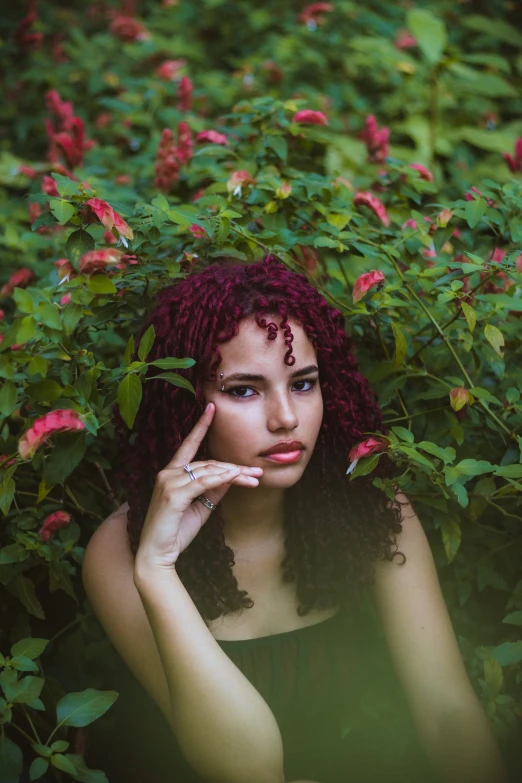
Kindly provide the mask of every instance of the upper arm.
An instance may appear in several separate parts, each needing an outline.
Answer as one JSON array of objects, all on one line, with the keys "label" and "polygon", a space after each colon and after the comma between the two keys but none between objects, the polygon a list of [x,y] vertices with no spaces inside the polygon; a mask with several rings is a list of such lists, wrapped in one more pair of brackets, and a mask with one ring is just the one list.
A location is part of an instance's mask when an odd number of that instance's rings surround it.
[{"label": "upper arm", "polygon": [[82,579],[87,596],[99,621],[113,645],[134,675],[156,703],[170,724],[170,705],[167,681],[152,630],[134,582],[134,559],[128,540],[126,511],[128,507],[126,504],[107,518],[93,534],[86,548],[82,565]]},{"label": "upper arm", "polygon": [[405,553],[406,563],[399,555],[391,561],[381,560],[375,562],[375,581],[369,592],[382,626],[393,663],[420,734],[426,736],[437,730],[445,715],[455,706],[464,705],[477,698],[467,674],[441,588],[429,543],[420,521],[403,493],[397,493],[396,497],[401,504],[403,530],[396,538],[399,552]]}]

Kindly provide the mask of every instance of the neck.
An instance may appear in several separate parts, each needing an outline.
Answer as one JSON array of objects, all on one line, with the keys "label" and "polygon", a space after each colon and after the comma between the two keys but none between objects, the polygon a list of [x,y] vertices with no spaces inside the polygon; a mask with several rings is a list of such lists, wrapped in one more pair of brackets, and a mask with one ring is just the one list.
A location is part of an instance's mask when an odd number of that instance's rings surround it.
[{"label": "neck", "polygon": [[224,523],[224,534],[226,544],[235,550],[253,548],[283,536],[284,524],[284,490],[277,488],[270,489],[258,488],[254,489],[232,486],[221,501],[221,510]]}]

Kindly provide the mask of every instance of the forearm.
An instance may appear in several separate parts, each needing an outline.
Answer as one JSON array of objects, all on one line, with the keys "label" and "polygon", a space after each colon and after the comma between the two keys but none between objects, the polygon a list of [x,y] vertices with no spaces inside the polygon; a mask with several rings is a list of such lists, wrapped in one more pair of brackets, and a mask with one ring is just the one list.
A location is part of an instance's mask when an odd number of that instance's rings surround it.
[{"label": "forearm", "polygon": [[175,570],[161,572],[135,569],[135,585],[140,595],[154,635],[168,684],[171,710],[171,725],[183,754],[198,774],[211,783],[283,783],[283,751],[281,735],[273,713],[261,695],[224,652],[210,632]]},{"label": "forearm", "polygon": [[437,780],[441,783],[509,783],[508,773],[487,718],[477,698],[476,701],[466,707],[450,712],[441,724],[432,739],[423,741],[424,748],[432,765]]}]

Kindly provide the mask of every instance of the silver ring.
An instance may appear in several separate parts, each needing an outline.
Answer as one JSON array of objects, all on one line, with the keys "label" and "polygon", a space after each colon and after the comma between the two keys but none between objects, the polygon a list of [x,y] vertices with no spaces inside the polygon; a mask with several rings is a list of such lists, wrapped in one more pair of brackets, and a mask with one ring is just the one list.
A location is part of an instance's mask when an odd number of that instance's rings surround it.
[{"label": "silver ring", "polygon": [[204,495],[200,495],[195,499],[199,501],[205,506],[212,511],[216,508],[216,504],[215,504],[206,497]]},{"label": "silver ring", "polygon": [[196,480],[196,477],[190,468],[191,467],[187,464],[186,463],[183,467],[184,469],[189,475],[191,479],[192,480]]}]

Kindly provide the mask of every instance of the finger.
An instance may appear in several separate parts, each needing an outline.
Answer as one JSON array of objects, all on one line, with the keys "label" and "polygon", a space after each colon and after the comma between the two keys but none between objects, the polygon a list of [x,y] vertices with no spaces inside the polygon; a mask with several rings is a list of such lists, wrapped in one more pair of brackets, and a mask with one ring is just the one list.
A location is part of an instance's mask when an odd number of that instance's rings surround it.
[{"label": "finger", "polygon": [[198,479],[206,475],[220,475],[228,473],[232,471],[236,474],[235,483],[241,486],[257,486],[259,483],[259,477],[246,474],[248,473],[241,472],[239,466],[232,465],[231,468],[224,469],[213,465],[203,465],[198,468],[193,465],[192,472],[197,479],[192,479],[187,474],[181,486],[186,487],[190,482]]},{"label": "finger", "polygon": [[165,469],[181,466],[190,462],[196,454],[201,443],[211,423],[215,409],[214,403],[209,403],[207,407],[192,430],[182,443],[174,455],[170,462],[166,465]]},{"label": "finger", "polygon": [[200,461],[192,462],[190,465],[191,471],[195,473],[197,469],[206,466],[213,467],[217,467],[228,470],[236,467],[240,468],[241,472],[247,474],[254,474],[259,476],[263,474],[264,470],[260,467],[250,466],[212,460],[208,460],[204,461]]},{"label": "finger", "polygon": [[196,499],[200,495],[206,490],[214,489],[226,483],[231,481],[238,476],[238,469],[234,469],[229,471],[224,471],[220,473],[209,473],[189,482],[189,484],[184,487],[185,490],[192,500]]}]

